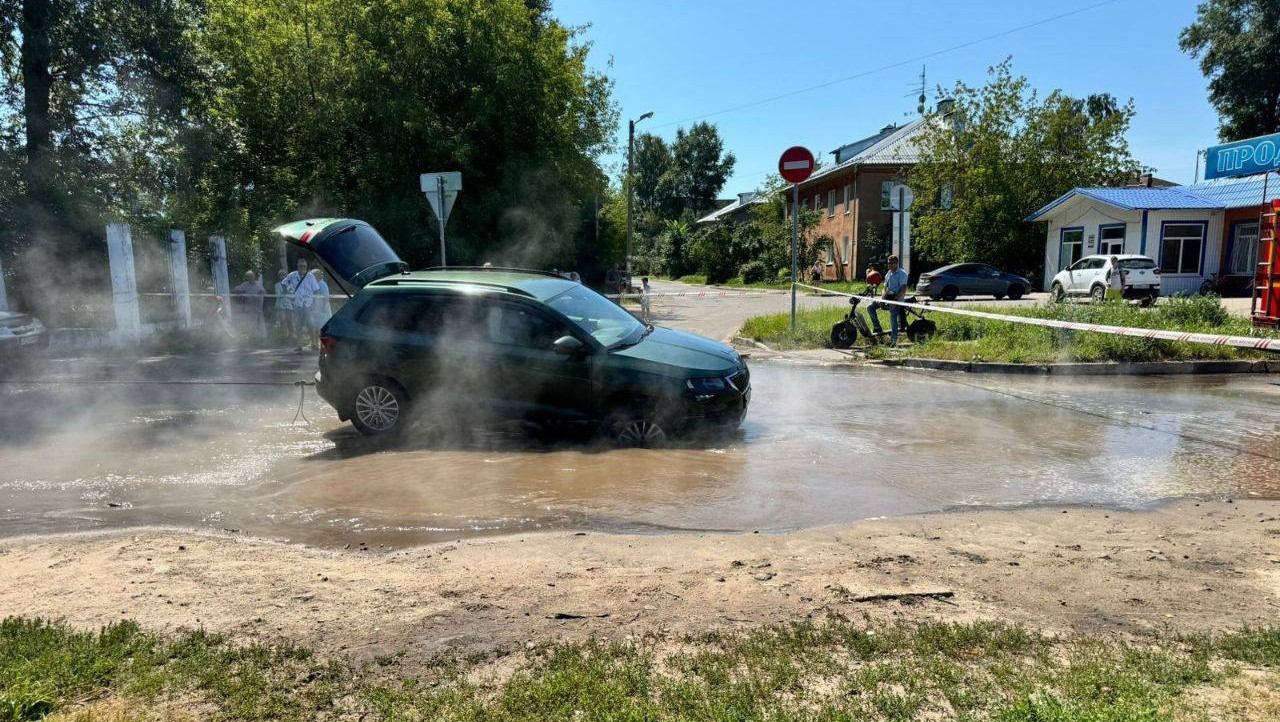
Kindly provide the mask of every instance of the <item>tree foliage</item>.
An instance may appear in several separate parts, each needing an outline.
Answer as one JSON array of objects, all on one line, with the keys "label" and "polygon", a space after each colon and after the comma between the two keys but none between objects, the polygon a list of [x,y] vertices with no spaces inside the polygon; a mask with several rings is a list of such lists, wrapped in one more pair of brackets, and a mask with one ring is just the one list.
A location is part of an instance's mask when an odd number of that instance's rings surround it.
[{"label": "tree foliage", "polygon": [[[692,269],[707,276],[710,283],[721,283],[737,276],[751,276],[773,280],[784,274],[789,278],[791,263],[791,222],[787,215],[787,187],[777,175],[769,177],[760,192],[768,201],[751,206],[745,222],[722,221],[699,228],[691,240],[687,257]],[[799,265],[802,269],[812,265],[821,247],[832,242],[829,237],[815,235],[814,230],[820,221],[820,213],[801,205],[799,223]]]},{"label": "tree foliage", "polygon": [[1199,60],[1201,69],[1208,80],[1209,98],[1220,116],[1219,134],[1222,141],[1231,141],[1280,131],[1280,3],[1275,0],[1209,0],[1198,5],[1196,21],[1181,31],[1180,48]]},{"label": "tree foliage", "polygon": [[[916,194],[913,206],[916,251],[924,257],[940,262],[985,261],[1022,273],[1039,273],[1044,244],[1042,228],[1022,219],[1072,187],[1125,184],[1136,178],[1141,166],[1131,157],[1125,136],[1134,113],[1132,101],[1122,104],[1106,93],[1077,99],[1055,90],[1041,99],[1024,76],[1014,76],[1009,59],[990,69],[988,83],[978,88],[958,82],[950,92],[956,103],[950,116],[932,115],[917,141],[922,159],[909,176]],[[943,207],[942,199],[950,197],[949,207]]]}]

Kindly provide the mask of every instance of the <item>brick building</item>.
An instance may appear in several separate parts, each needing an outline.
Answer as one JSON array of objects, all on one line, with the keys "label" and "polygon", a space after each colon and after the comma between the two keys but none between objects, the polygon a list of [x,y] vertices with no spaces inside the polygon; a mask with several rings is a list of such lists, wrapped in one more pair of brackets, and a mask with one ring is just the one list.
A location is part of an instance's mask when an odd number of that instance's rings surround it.
[{"label": "brick building", "polygon": [[[819,169],[798,187],[800,203],[821,213],[816,235],[827,235],[834,242],[820,251],[825,266],[824,277],[830,281],[861,278],[870,262],[880,263],[882,259],[871,257],[876,251],[869,242],[868,229],[884,240],[891,237],[892,213],[890,206],[890,187],[906,182],[908,171],[920,160],[915,140],[933,116],[926,116],[902,125],[888,125],[873,135],[846,145],[834,151],[834,162]],[[947,100],[938,104],[939,113],[945,114],[949,109]],[[788,213],[791,204],[788,188]]]}]

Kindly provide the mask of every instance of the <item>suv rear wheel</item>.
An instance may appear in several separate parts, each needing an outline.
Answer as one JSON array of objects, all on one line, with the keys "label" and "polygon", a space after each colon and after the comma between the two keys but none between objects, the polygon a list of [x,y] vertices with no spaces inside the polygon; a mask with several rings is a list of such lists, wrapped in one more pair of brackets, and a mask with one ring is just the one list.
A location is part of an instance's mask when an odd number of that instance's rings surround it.
[{"label": "suv rear wheel", "polygon": [[1066,295],[1064,288],[1060,283],[1055,282],[1052,286],[1050,294],[1053,301],[1057,303],[1061,303],[1065,301]]},{"label": "suv rear wheel", "polygon": [[399,385],[388,379],[374,377],[362,380],[353,386],[351,407],[352,411],[351,420],[356,429],[364,435],[378,435],[391,433],[400,430],[407,424],[408,404],[408,396]]}]

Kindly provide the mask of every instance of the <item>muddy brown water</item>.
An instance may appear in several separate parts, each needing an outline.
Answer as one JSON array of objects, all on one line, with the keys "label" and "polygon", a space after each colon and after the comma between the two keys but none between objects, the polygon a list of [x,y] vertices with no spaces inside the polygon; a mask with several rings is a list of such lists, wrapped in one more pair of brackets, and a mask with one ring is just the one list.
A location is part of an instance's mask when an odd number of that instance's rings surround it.
[{"label": "muddy brown water", "polygon": [[287,387],[6,384],[0,391],[0,537],[164,525],[219,530],[329,547],[400,546],[471,536],[563,529],[614,531],[718,530],[768,532],[958,507],[1069,503],[1138,507],[1175,497],[1280,498],[1280,384],[1260,376],[1039,379],[967,376],[943,378],[926,373],[760,362],[754,365],[754,402],[740,434],[658,450],[623,450],[586,442],[541,446],[520,434],[496,429],[455,439],[383,444],[361,438],[313,396],[303,406],[312,425],[294,424],[298,391]]}]

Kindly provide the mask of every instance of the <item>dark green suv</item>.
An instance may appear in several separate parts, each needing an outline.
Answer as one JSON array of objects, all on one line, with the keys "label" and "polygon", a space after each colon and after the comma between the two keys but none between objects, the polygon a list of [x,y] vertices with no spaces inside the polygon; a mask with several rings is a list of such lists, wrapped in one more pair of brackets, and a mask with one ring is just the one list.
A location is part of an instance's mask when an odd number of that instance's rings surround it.
[{"label": "dark green suv", "polygon": [[288,240],[313,252],[352,297],[322,329],[318,393],[363,434],[385,434],[407,425],[411,410],[448,423],[469,423],[473,417],[526,420],[550,427],[566,423],[597,426],[626,444],[647,445],[697,425],[738,426],[745,414],[751,395],[748,366],[732,348],[699,336],[641,323],[621,307],[583,285],[554,274],[525,270],[482,268],[451,268],[411,272],[370,225],[353,219],[319,219],[291,223],[276,230]]}]

